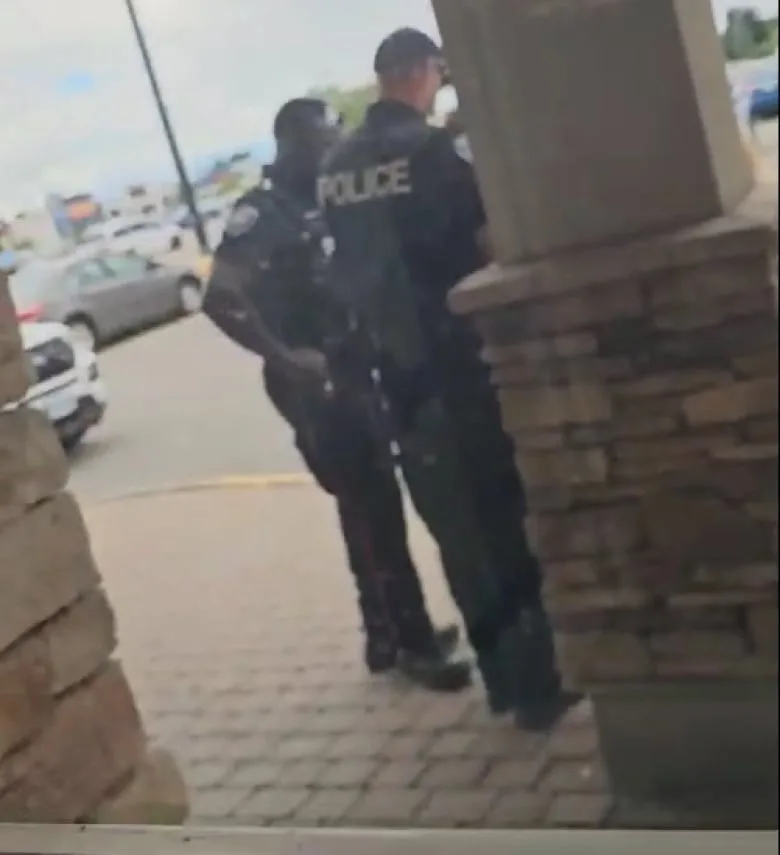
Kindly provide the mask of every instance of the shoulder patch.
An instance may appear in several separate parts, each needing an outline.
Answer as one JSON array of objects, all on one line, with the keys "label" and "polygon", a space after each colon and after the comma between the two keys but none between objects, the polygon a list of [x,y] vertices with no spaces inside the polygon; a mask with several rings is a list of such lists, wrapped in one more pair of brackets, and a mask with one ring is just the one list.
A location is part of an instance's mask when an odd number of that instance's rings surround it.
[{"label": "shoulder patch", "polygon": [[235,238],[243,236],[251,230],[260,218],[260,213],[257,208],[246,203],[241,203],[233,209],[228,218],[224,230],[225,235]]},{"label": "shoulder patch", "polygon": [[454,139],[453,144],[456,153],[461,159],[470,164],[474,162],[469,140],[465,134],[460,134]]}]

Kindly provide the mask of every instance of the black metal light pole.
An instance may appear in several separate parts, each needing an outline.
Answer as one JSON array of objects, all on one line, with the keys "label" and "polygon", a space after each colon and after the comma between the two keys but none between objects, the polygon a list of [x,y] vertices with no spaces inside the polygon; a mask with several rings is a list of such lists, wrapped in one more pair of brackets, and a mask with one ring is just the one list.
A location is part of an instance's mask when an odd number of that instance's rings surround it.
[{"label": "black metal light pole", "polygon": [[186,170],[155,73],[151,58],[134,4],[133,0],[124,0],[148,79],[176,170],[184,202],[192,217],[194,224],[195,234],[200,248],[203,253],[209,252],[209,245],[202,219],[198,210],[192,185]]}]

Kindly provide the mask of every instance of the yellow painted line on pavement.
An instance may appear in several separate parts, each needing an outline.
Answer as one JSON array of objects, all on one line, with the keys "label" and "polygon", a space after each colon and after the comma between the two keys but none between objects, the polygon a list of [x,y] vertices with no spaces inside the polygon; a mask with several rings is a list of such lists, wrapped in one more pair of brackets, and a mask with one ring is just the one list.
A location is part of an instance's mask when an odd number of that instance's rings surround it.
[{"label": "yellow painted line on pavement", "polygon": [[279,487],[309,486],[315,483],[312,477],[305,473],[281,473],[277,474],[231,475],[182,483],[170,484],[138,489],[102,497],[94,501],[87,500],[87,504],[103,504],[131,500],[197,492],[236,490],[262,490]]},{"label": "yellow painted line on pavement", "polygon": [[191,489],[264,489],[277,486],[288,486],[307,485],[313,483],[311,476],[305,473],[286,473],[282,474],[252,475],[244,475],[226,476],[194,483],[184,487]]}]

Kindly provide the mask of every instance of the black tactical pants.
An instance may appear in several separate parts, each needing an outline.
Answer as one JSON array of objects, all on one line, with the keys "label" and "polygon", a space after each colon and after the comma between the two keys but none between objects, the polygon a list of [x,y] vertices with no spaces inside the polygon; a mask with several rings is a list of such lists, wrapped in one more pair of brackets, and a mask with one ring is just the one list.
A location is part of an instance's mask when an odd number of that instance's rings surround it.
[{"label": "black tactical pants", "polygon": [[486,367],[482,364],[469,329],[436,343],[437,371],[436,396],[406,412],[397,395],[389,394],[397,416],[404,474],[415,506],[438,545],[452,595],[462,614],[488,691],[490,706],[497,712],[531,703],[558,684],[550,630],[541,603],[539,566],[529,546],[524,529],[525,496],[515,465],[512,442],[503,431],[498,403]]},{"label": "black tactical pants", "polygon": [[291,389],[287,380],[265,370],[266,388],[270,399],[295,432],[296,446],[319,485],[335,498],[350,568],[356,583],[359,606],[367,639],[367,657],[378,666],[393,661],[399,650],[425,654],[435,651],[434,629],[427,611],[423,591],[409,549],[402,497],[389,450],[381,447],[373,430],[366,410],[345,396],[327,400]]},{"label": "black tactical pants", "polygon": [[451,425],[467,488],[473,498],[478,525],[481,530],[503,606],[499,614],[504,649],[509,651],[516,709],[531,706],[555,696],[560,686],[551,629],[542,601],[542,581],[539,563],[528,542],[525,526],[526,500],[521,478],[515,463],[513,442],[503,429],[499,402],[490,379],[489,369],[480,358],[480,343],[471,329],[460,329],[444,344],[445,358],[440,363],[443,367],[439,379],[444,408]]},{"label": "black tactical pants", "polygon": [[540,568],[527,540],[525,525],[526,503],[524,490],[516,465],[512,441],[503,428],[499,403],[486,366],[481,360],[474,341],[464,335],[465,340],[447,348],[448,354],[440,379],[444,405],[451,422],[467,485],[475,501],[476,512],[499,584],[505,596],[513,598],[520,608],[538,605],[541,595],[541,579]]},{"label": "black tactical pants", "polygon": [[411,412],[390,394],[391,405],[398,416],[397,430],[401,466],[414,506],[438,547],[444,572],[453,598],[463,618],[469,640],[477,655],[477,663],[487,691],[490,707],[497,713],[513,708],[515,698],[510,652],[504,643],[504,628],[512,618],[503,614],[512,603],[504,599],[496,577],[464,472],[449,420],[440,400],[435,398],[419,402]]}]

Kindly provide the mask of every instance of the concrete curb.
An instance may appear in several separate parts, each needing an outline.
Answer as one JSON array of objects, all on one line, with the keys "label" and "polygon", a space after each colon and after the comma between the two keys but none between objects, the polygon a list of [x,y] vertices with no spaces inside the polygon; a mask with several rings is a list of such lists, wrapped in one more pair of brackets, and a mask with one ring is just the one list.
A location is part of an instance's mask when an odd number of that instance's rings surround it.
[{"label": "concrete curb", "polygon": [[279,474],[233,475],[182,483],[170,484],[138,489],[85,501],[86,507],[149,498],[155,498],[173,495],[201,492],[233,490],[253,490],[257,491],[280,487],[288,487],[309,486],[315,483],[312,477],[305,473],[285,473]]}]

